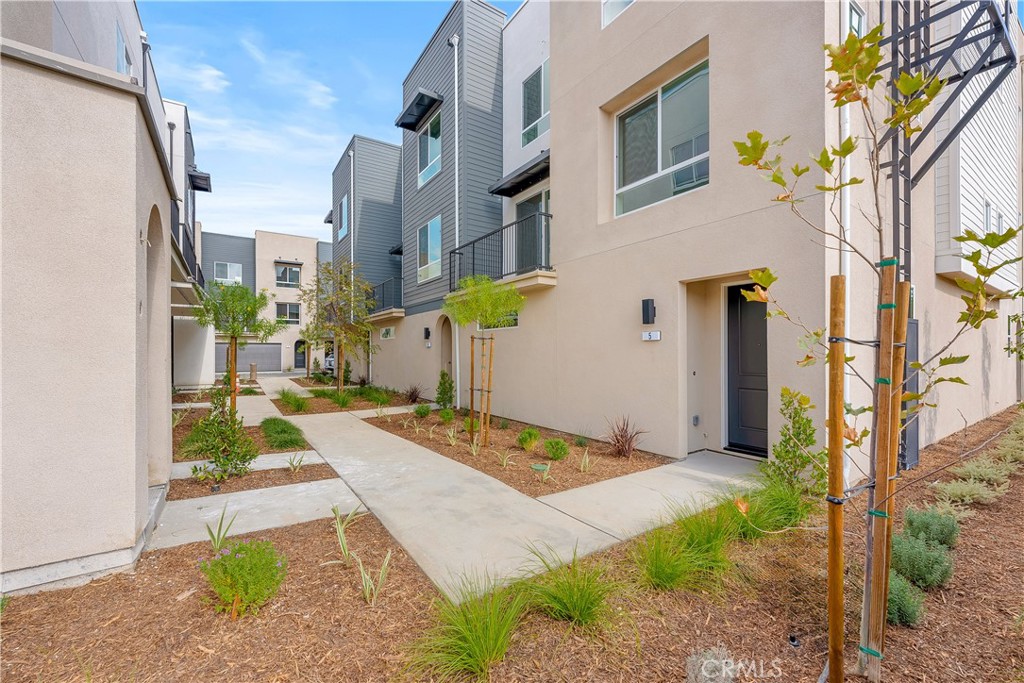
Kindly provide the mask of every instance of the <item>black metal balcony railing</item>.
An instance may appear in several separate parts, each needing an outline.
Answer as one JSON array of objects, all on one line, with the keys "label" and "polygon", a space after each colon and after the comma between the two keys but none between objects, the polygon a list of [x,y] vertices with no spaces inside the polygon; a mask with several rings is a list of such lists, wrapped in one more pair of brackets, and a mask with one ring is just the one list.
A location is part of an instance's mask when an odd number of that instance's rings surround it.
[{"label": "black metal balcony railing", "polygon": [[536,270],[550,270],[550,227],[551,215],[546,213],[536,213],[511,223],[460,246],[449,254],[450,288],[455,291],[461,278],[473,275],[485,275],[495,280]]},{"label": "black metal balcony railing", "polygon": [[402,308],[403,303],[402,284],[402,277],[395,277],[374,286],[373,291],[374,306],[372,312],[375,313],[389,309]]},{"label": "black metal balcony railing", "polygon": [[198,268],[196,253],[192,236],[188,228],[185,224],[180,224],[179,229],[181,238],[179,244],[187,268],[189,272],[198,282],[199,278],[197,274]]}]

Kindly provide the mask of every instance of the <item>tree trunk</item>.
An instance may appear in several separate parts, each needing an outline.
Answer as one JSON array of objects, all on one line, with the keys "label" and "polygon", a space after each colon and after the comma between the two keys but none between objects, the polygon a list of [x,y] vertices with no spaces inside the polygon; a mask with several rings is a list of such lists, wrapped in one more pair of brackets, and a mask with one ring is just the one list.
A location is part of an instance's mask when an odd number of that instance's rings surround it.
[{"label": "tree trunk", "polygon": [[237,337],[231,337],[231,356],[229,368],[230,396],[230,408],[233,413],[236,409],[237,393]]},{"label": "tree trunk", "polygon": [[335,370],[337,381],[337,386],[339,393],[344,392],[344,353],[342,347],[335,341],[335,355],[336,357]]}]

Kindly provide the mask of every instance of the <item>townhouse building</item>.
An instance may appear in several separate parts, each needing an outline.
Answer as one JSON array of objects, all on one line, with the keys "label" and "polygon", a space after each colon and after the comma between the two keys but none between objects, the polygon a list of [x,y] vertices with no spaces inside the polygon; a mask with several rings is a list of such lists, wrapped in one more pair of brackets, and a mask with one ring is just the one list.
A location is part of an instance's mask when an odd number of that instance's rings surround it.
[{"label": "townhouse building", "polygon": [[0,8],[0,114],[3,124],[3,153],[0,163],[3,243],[0,255],[3,284],[0,381],[4,394],[0,415],[2,435],[0,592],[7,592],[91,575],[133,563],[161,509],[171,464],[172,321],[198,303],[204,278],[197,259],[200,237],[193,192],[209,190],[209,177],[195,169],[185,107],[163,102],[146,35],[134,3],[56,2],[4,2]]},{"label": "townhouse building", "polygon": [[[881,22],[890,3],[677,3],[607,0],[600,3],[551,3],[527,0],[502,28],[498,74],[489,56],[473,65],[468,40],[459,72],[481,74],[500,84],[501,118],[480,118],[477,137],[502,140],[501,151],[468,149],[446,117],[456,113],[444,78],[428,78],[425,65],[441,64],[453,20],[481,3],[456,3],[404,84],[403,200],[404,306],[378,327],[380,351],[373,358],[375,381],[397,387],[418,383],[432,392],[440,369],[453,372],[463,404],[467,396],[470,329],[457,330],[436,307],[462,276],[481,273],[514,285],[528,298],[521,314],[496,331],[494,413],[575,433],[600,436],[614,417],[628,415],[646,431],[643,448],[674,457],[702,451],[765,458],[783,423],[778,411],[782,386],[824,397],[827,377],[823,366],[801,367],[803,329],[765,316],[764,305],[742,301],[750,270],[769,267],[781,278],[772,291],[790,314],[814,327],[826,324],[829,277],[840,272],[848,277],[848,337],[872,339],[876,276],[846,251],[825,248],[798,218],[775,203],[761,177],[738,164],[733,143],[755,128],[773,139],[791,135],[785,151],[794,161],[846,135],[867,135],[863,122],[834,106],[825,93],[821,46]],[[964,228],[993,229],[1021,221],[1021,81],[1019,68],[914,188],[912,357],[928,358],[956,334],[960,292],[954,278],[967,274],[964,247],[950,238]],[[939,408],[927,411],[909,429],[913,450],[1017,402],[1020,362],[1004,349],[1019,301],[995,301],[999,320],[957,341],[956,352],[972,357],[957,373],[971,386],[939,386],[932,395]],[[842,192],[840,209],[856,246],[874,259],[892,253],[893,229],[887,223],[880,246],[859,210],[874,205],[868,189],[862,185]],[[985,79],[967,88],[920,151],[926,156],[981,95]],[[811,193],[800,206],[807,219],[834,231],[838,224],[825,195]],[[500,212],[465,177],[467,162],[475,171],[500,158],[500,169],[488,168],[487,193],[502,201]],[[853,405],[868,405],[871,392],[851,375],[847,392]],[[1019,265],[994,284],[1005,293],[1020,288]],[[945,17],[951,33],[968,21],[975,7]],[[992,20],[1008,26],[1020,55],[1021,33],[1015,17]],[[453,168],[458,158],[462,182],[432,179]],[[862,353],[853,366],[871,377],[870,354]],[[455,208],[476,204],[477,214],[457,217]],[[1008,258],[1020,254],[1020,240],[1004,249]],[[854,160],[850,173],[863,176],[868,169]],[[431,240],[440,214],[440,250]]]},{"label": "townhouse building", "polygon": [[[305,340],[301,338],[301,329],[309,322],[308,313],[299,302],[299,289],[314,284],[319,263],[332,261],[332,244],[310,237],[256,230],[253,238],[209,232],[205,233],[202,260],[203,268],[211,282],[225,285],[239,283],[246,285],[253,292],[267,291],[272,298],[262,317],[284,321],[285,328],[266,341],[248,339],[238,350],[238,366],[240,374],[248,372],[250,365],[255,364],[258,372],[275,372],[305,369],[308,362],[312,368],[315,358],[323,365],[326,348],[307,349]],[[220,375],[226,372],[228,339],[218,335],[212,352],[215,372]]]}]

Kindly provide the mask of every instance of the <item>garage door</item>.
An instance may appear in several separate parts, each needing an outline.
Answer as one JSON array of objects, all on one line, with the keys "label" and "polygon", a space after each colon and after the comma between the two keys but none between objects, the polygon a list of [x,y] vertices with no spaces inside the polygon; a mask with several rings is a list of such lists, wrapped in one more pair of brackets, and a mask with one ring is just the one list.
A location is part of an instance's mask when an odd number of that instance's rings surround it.
[{"label": "garage door", "polygon": [[[257,370],[262,372],[271,371],[281,371],[281,343],[249,343],[238,348],[238,372],[244,374],[248,372],[251,363],[257,363]],[[227,369],[226,359],[228,343],[217,343],[215,351],[215,365],[217,373],[224,373]]]}]

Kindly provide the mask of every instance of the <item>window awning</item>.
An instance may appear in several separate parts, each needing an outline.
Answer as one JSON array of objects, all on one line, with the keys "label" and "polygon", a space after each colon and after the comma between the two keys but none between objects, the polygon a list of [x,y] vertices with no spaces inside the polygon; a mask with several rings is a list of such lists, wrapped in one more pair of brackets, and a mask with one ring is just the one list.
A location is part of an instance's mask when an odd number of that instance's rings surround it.
[{"label": "window awning", "polygon": [[193,191],[212,192],[211,178],[209,174],[201,172],[194,168],[188,172],[188,174]]},{"label": "window awning", "polygon": [[389,250],[389,255],[398,256],[403,255],[403,245],[404,244],[400,243]]},{"label": "window awning", "polygon": [[550,150],[544,150],[536,157],[501,179],[495,184],[488,188],[488,192],[492,194],[507,197],[511,197],[527,189],[548,177],[550,173]]},{"label": "window awning", "polygon": [[396,126],[415,132],[426,115],[432,111],[436,105],[443,101],[442,97],[435,92],[419,88],[400,116],[395,121]]},{"label": "window awning", "polygon": [[331,225],[332,223],[333,225],[333,209],[329,210],[325,217],[323,221],[323,223]]},{"label": "window awning", "polygon": [[276,258],[274,262],[277,264],[297,266],[303,265],[303,261],[292,260],[280,258]]}]

